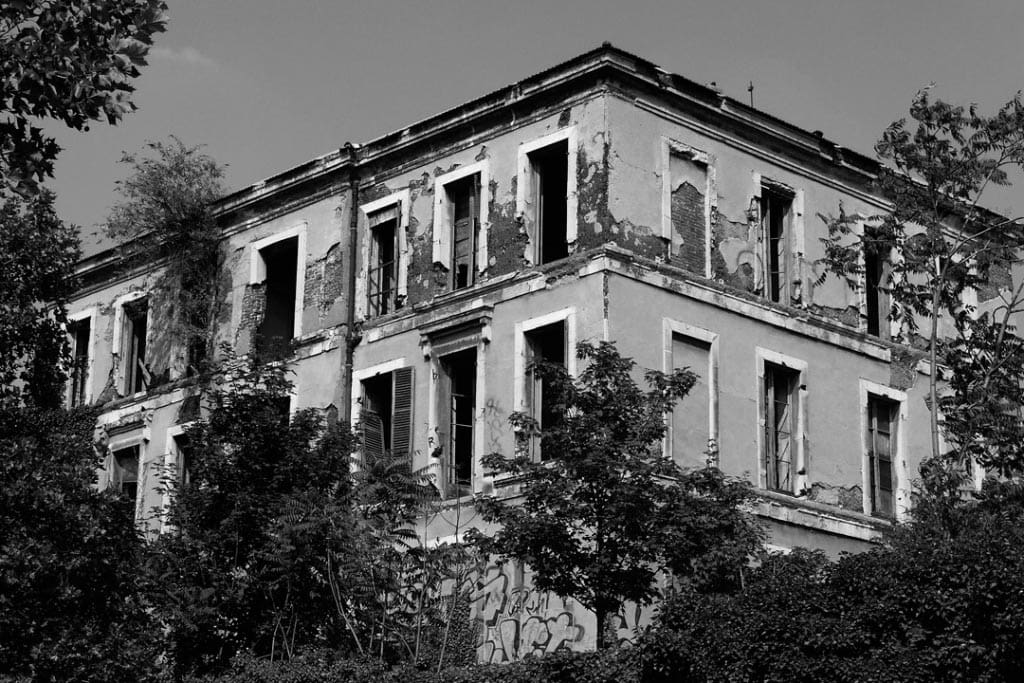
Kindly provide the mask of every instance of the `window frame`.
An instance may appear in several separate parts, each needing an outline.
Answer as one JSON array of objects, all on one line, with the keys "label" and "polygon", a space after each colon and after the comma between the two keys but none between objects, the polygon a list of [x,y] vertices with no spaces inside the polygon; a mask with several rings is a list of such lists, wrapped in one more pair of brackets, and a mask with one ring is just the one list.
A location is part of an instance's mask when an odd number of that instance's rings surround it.
[{"label": "window frame", "polygon": [[578,237],[578,182],[577,178],[578,134],[576,126],[569,126],[538,138],[520,143],[517,156],[516,218],[524,228],[527,236],[527,247],[524,251],[524,260],[530,265],[540,264],[540,235],[537,229],[536,210],[532,194],[534,171],[530,155],[545,148],[564,141],[567,143],[566,218],[566,238],[567,252],[571,254]]},{"label": "window frame", "polygon": [[266,264],[262,256],[261,251],[280,242],[293,238],[297,239],[296,278],[296,288],[292,339],[299,339],[302,335],[302,319],[304,310],[305,286],[307,223],[302,221],[285,230],[251,242],[248,244],[250,265],[247,284],[252,285],[262,284],[266,279]]},{"label": "window frame", "polygon": [[[181,477],[183,471],[182,452],[176,438],[182,435],[197,422],[194,420],[168,427],[165,433],[165,450],[163,463],[165,475],[173,473],[174,481],[174,491],[179,490],[183,483]],[[160,534],[170,530],[171,525],[168,520],[169,508],[172,501],[172,489],[165,484],[161,504],[162,508],[160,518]]]},{"label": "window frame", "polygon": [[[859,396],[861,439],[861,462],[863,510],[865,514],[901,521],[906,519],[910,510],[910,482],[906,456],[908,417],[908,397],[907,392],[861,378],[859,382]],[[887,400],[897,405],[896,418],[896,429],[891,433],[893,478],[893,516],[875,515],[872,504],[870,446],[869,442],[870,414],[869,403],[872,396]]]},{"label": "window frame", "polygon": [[672,194],[673,180],[671,176],[671,156],[689,157],[691,161],[705,167],[704,207],[705,249],[704,277],[712,277],[712,240],[711,217],[713,212],[717,207],[717,192],[712,191],[717,185],[715,158],[708,153],[668,137],[663,137],[661,148],[661,178],[662,182],[661,193],[661,236],[668,246],[670,255],[675,252],[674,228],[672,222]]},{"label": "window frame", "polygon": [[360,267],[356,283],[356,317],[364,320],[369,319],[369,275],[371,267],[372,245],[373,236],[369,221],[372,215],[395,205],[399,206],[396,230],[396,300],[405,300],[408,293],[408,229],[411,213],[411,191],[406,188],[369,202],[359,205],[359,234],[363,236],[359,246]]},{"label": "window frame", "polygon": [[[125,358],[122,347],[126,330],[126,323],[125,306],[149,297],[149,292],[142,290],[137,290],[117,297],[114,302],[114,332],[111,344],[111,354],[116,358],[115,367],[115,386],[126,396],[133,396],[146,394],[146,390],[139,392],[129,392],[126,383],[127,358]],[[151,319],[147,313],[147,320],[145,344],[147,350],[152,348],[153,325],[149,323]],[[143,360],[145,364],[145,354]]]},{"label": "window frame", "polygon": [[[887,340],[892,339],[895,335],[895,322],[889,319],[892,304],[890,292],[881,292],[877,287],[884,286],[895,262],[897,250],[891,248],[887,257],[880,262],[881,274],[879,285],[875,288],[878,294],[879,319],[878,324],[878,335],[870,332],[871,323],[869,305],[869,280],[867,255],[864,249],[860,249],[858,255],[858,265],[860,272],[858,277],[859,299],[859,308],[861,323],[859,327],[862,332],[878,339]],[[874,226],[864,221],[857,221],[859,236],[863,239]]]},{"label": "window frame", "polygon": [[[806,494],[809,479],[806,446],[808,432],[807,417],[807,390],[808,364],[802,360],[760,347],[755,347],[757,405],[758,415],[756,432],[758,484],[760,488],[778,493],[800,497]],[[793,463],[792,490],[788,491],[768,487],[766,430],[768,415],[766,401],[767,382],[766,373],[766,365],[781,366],[793,372],[796,376],[795,386],[792,392],[796,413],[793,434],[795,445]]]},{"label": "window frame", "polygon": [[472,282],[466,289],[470,288],[485,274],[488,264],[489,209],[491,193],[490,187],[489,162],[484,160],[457,168],[434,179],[434,197],[432,217],[432,261],[446,268],[452,278],[452,251],[454,239],[454,227],[451,215],[452,207],[446,186],[474,175],[479,175],[479,199],[478,214],[479,230],[476,247],[476,268],[473,273]]},{"label": "window frame", "polygon": [[[801,260],[806,252],[804,216],[805,210],[805,192],[803,188],[794,187],[778,180],[762,176],[760,172],[752,172],[752,191],[751,212],[756,206],[757,226],[760,254],[762,265],[759,275],[762,286],[762,296],[771,302],[789,306],[804,304],[807,287],[803,277]],[[762,199],[765,191],[790,197],[791,201],[786,226],[785,267],[783,273],[787,281],[780,289],[779,299],[773,299],[770,292],[771,280],[768,237],[765,233],[764,217],[762,213]]]},{"label": "window frame", "polygon": [[[707,374],[708,399],[708,424],[709,444],[713,441],[717,450],[720,446],[719,433],[719,381],[718,377],[719,359],[719,335],[706,329],[663,316],[662,322],[663,342],[663,372],[670,374],[674,369],[673,343],[676,336],[688,338],[709,346]],[[663,453],[667,459],[674,459],[673,444],[673,422],[671,413],[666,416],[666,431],[663,443]]]},{"label": "window frame", "polygon": [[92,307],[67,315],[68,324],[65,329],[67,335],[72,339],[72,361],[74,362],[76,348],[73,329],[75,325],[87,320],[89,324],[89,335],[86,352],[86,375],[82,392],[83,399],[81,404],[75,403],[72,395],[74,384],[73,367],[72,373],[68,378],[64,404],[68,407],[76,407],[80,405],[87,405],[92,402],[93,394],[97,333],[96,332],[96,325],[98,318],[98,307]]},{"label": "window frame", "polygon": [[[513,403],[515,411],[532,414],[533,408],[527,401],[529,393],[526,386],[529,379],[527,354],[529,350],[527,336],[532,331],[561,322],[564,326],[566,353],[566,372],[573,377],[577,376],[578,360],[576,355],[577,335],[577,307],[566,307],[524,320],[515,322],[513,342]],[[531,442],[531,452],[536,450]]]},{"label": "window frame", "polygon": [[107,455],[104,469],[105,479],[102,485],[104,489],[111,487],[114,482],[114,476],[116,464],[115,452],[133,447],[138,447],[138,454],[136,488],[136,494],[133,509],[133,523],[138,523],[141,518],[143,503],[145,499],[147,478],[145,470],[147,446],[149,442],[149,430],[147,426],[141,430],[137,429],[116,438],[110,439],[106,445]]}]

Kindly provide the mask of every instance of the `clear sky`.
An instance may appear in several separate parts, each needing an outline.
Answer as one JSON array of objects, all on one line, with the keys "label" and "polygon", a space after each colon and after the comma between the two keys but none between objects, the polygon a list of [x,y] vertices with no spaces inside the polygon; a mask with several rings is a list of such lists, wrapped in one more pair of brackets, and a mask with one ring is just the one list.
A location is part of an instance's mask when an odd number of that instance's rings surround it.
[{"label": "clear sky", "polygon": [[[207,153],[228,166],[228,186],[237,189],[342,146],[345,141],[363,142],[494,90],[609,41],[697,82],[715,81],[729,96],[746,101],[748,81],[755,82],[755,106],[811,130],[819,129],[842,145],[867,153],[887,123],[903,115],[914,92],[934,80],[938,97],[960,103],[978,102],[986,111],[1011,98],[1024,84],[1024,0],[614,0],[170,0],[169,28],[160,36],[137,86],[137,111],[115,127],[97,123],[85,134],[52,128],[63,148],[53,183],[62,217],[92,233],[115,199],[115,182],[127,170],[118,162],[122,151],[140,151],[145,142],[176,134],[189,144],[205,144]],[[988,205],[1013,216],[1024,214],[1024,185],[989,197]]]}]

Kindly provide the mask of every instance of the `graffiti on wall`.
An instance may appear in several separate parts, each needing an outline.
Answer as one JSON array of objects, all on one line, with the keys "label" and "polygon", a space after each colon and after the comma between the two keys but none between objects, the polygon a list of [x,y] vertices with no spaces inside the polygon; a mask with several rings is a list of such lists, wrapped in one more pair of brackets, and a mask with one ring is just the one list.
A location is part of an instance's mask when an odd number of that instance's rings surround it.
[{"label": "graffiti on wall", "polygon": [[[564,599],[554,594],[535,590],[519,568],[508,563],[502,566],[490,565],[477,577],[471,597],[473,618],[477,629],[476,649],[478,662],[495,663],[520,659],[528,655],[538,656],[564,649],[592,649],[596,640],[594,615],[573,599]],[[649,611],[628,603],[617,617],[617,635],[620,643],[631,643],[640,629],[649,621]]]}]

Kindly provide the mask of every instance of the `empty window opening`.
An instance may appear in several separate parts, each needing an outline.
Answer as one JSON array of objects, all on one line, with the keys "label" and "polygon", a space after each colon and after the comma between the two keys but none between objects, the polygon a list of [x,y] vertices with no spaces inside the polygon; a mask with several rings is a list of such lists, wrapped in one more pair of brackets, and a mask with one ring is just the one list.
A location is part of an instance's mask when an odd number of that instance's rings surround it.
[{"label": "empty window opening", "polygon": [[177,482],[179,487],[185,487],[191,482],[194,458],[194,450],[188,436],[184,434],[179,434],[172,437],[174,444],[174,448],[176,455],[176,472]]},{"label": "empty window opening", "polygon": [[[560,365],[565,368],[567,357],[566,332],[564,320],[525,332],[526,350],[526,386],[525,397],[527,412],[537,423],[540,430],[547,430],[556,427],[562,423],[564,415],[559,405],[560,400],[551,381],[542,378],[536,369],[536,363],[543,362]],[[543,439],[538,443],[536,439],[531,439],[530,445],[531,457],[536,460],[545,460],[553,457],[550,448],[545,449]]]},{"label": "empty window opening", "polygon": [[125,303],[123,307],[124,318],[123,343],[122,347],[124,354],[124,392],[129,395],[146,390],[151,380],[150,374],[146,364],[146,344],[148,317],[148,300],[144,298]]},{"label": "empty window opening", "polygon": [[478,173],[445,185],[451,214],[450,221],[452,228],[452,279],[451,283],[452,289],[461,289],[474,284],[477,267],[476,259],[479,237],[480,224],[479,220],[480,182]]},{"label": "empty window opening", "polygon": [[72,347],[72,364],[70,370],[70,384],[69,403],[72,407],[84,405],[87,401],[86,387],[89,371],[89,348],[91,336],[91,318],[85,318],[72,322],[69,326],[69,334]]},{"label": "empty window opening", "polygon": [[447,397],[448,458],[447,467],[447,481],[449,493],[462,496],[472,492],[476,391],[476,352],[474,348],[442,357],[441,364]]},{"label": "empty window opening", "polygon": [[893,467],[895,451],[894,437],[899,407],[897,402],[879,396],[868,395],[868,468],[870,513],[879,516],[890,517],[894,516],[894,476]]},{"label": "empty window opening", "polygon": [[413,368],[399,368],[393,372],[380,374],[362,381],[362,411],[360,419],[362,427],[364,450],[377,456],[389,451],[395,455],[405,455],[411,452],[412,429],[413,377]]},{"label": "empty window opening", "polygon": [[368,313],[370,317],[388,314],[398,308],[397,295],[398,255],[397,242],[400,205],[396,204],[388,208],[371,214],[368,218],[370,229],[370,248],[368,278]]},{"label": "empty window opening", "polygon": [[568,140],[563,140],[528,154],[533,177],[535,234],[537,235],[538,252],[538,263],[543,264],[568,257],[567,226],[568,171]]},{"label": "empty window opening", "polygon": [[771,301],[789,304],[789,288],[791,277],[790,271],[789,238],[793,199],[793,195],[773,188],[762,186],[760,204],[761,228],[766,250],[765,272],[766,280],[765,293]]},{"label": "empty window opening", "polygon": [[765,486],[769,489],[789,493],[793,492],[797,429],[797,391],[799,384],[799,373],[783,366],[765,362],[764,371],[764,422],[765,426],[764,451]]},{"label": "empty window opening", "polygon": [[677,464],[688,467],[698,467],[705,463],[710,433],[710,417],[711,409],[709,397],[708,374],[711,343],[687,335],[672,334],[672,364],[674,369],[688,368],[696,377],[696,381],[686,397],[676,402],[672,412],[671,453]]},{"label": "empty window opening", "polygon": [[259,351],[273,355],[284,355],[294,334],[296,298],[296,285],[298,261],[298,238],[289,238],[267,246],[259,252],[265,266],[265,305],[264,314],[258,332]]},{"label": "empty window opening", "polygon": [[886,261],[871,238],[869,231],[869,240],[864,251],[864,268],[866,328],[868,334],[885,338],[889,338],[887,325],[889,310],[889,302],[888,295],[885,290],[888,273]]},{"label": "empty window opening", "polygon": [[138,474],[140,450],[138,444],[113,451],[113,470],[111,480],[111,486],[122,496],[133,503],[135,502],[138,490]]}]

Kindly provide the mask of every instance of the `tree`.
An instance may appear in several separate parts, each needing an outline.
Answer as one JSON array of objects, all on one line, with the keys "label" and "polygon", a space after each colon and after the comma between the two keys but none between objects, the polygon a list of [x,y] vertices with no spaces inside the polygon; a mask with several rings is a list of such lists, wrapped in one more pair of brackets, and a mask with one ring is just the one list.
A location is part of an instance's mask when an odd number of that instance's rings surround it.
[{"label": "tree", "polygon": [[142,545],[133,523],[134,504],[109,491],[98,491],[95,483],[101,462],[92,442],[96,413],[88,410],[64,411],[33,408],[0,408],[0,543],[0,678],[14,680],[104,681],[145,679],[155,668],[160,628],[148,617],[146,597],[140,589]]},{"label": "tree", "polygon": [[[1021,419],[1022,398],[1019,380],[1024,354],[1013,324],[1024,309],[1024,281],[1012,283],[1011,272],[1021,262],[1024,232],[1017,219],[1009,220],[979,206],[985,192],[991,185],[1009,185],[1008,170],[1024,168],[1024,105],[1019,94],[990,117],[935,99],[925,89],[916,96],[909,111],[916,127],[911,131],[904,118],[889,126],[875,148],[883,163],[877,182],[880,193],[891,201],[891,211],[875,216],[847,216],[841,207],[838,218],[823,217],[829,224],[829,237],[824,240],[828,268],[856,287],[869,257],[887,261],[888,274],[881,286],[893,303],[888,317],[901,329],[897,341],[923,348],[933,369],[929,381],[932,457],[940,458],[940,436],[943,431],[953,450],[949,456],[961,466],[972,458],[1005,474],[1024,469],[1024,423]],[[964,298],[970,292],[988,297],[977,307]],[[918,334],[920,318],[927,324],[923,335]],[[866,223],[871,228],[860,232],[857,223]]]},{"label": "tree", "polygon": [[105,119],[113,125],[135,107],[129,98],[134,89],[131,80],[139,75],[139,66],[144,66],[153,35],[165,30],[166,3],[161,0],[107,0],[99,3],[89,0],[11,0],[0,5],[0,124],[0,186],[25,194],[37,191],[37,183],[52,175],[54,159],[60,150],[56,142],[33,123],[52,118],[75,130],[86,130],[90,122]]},{"label": "tree", "polygon": [[188,146],[172,135],[168,142],[148,142],[149,157],[124,153],[121,161],[131,167],[130,177],[117,183],[122,200],[112,208],[107,221],[107,232],[114,239],[125,243],[130,254],[148,253],[164,258],[164,266],[151,289],[161,308],[159,317],[165,327],[161,338],[177,342],[183,355],[171,361],[182,374],[202,369],[204,362],[213,356],[213,331],[223,300],[223,256],[220,244],[220,233],[212,209],[213,202],[224,194],[224,168],[202,151],[200,146]]},{"label": "tree", "polygon": [[788,680],[871,681],[1018,681],[1024,673],[1024,655],[1019,646],[1024,620],[1024,489],[1018,482],[990,483],[977,502],[935,499],[919,506],[913,522],[896,530],[883,546],[830,563],[821,553],[795,549],[789,556],[775,555],[751,572],[739,592],[711,595],[682,592],[662,606],[658,623],[641,645],[645,681],[777,681]]},{"label": "tree", "polygon": [[53,208],[54,196],[45,191],[28,199],[17,196],[8,196],[0,207],[0,405],[15,406],[26,400],[38,407],[59,408],[63,397],[68,345],[62,325],[66,322],[66,304],[75,287],[74,271],[80,254],[76,228],[65,224],[56,215]]},{"label": "tree", "polygon": [[526,438],[541,438],[543,451],[552,457],[536,463],[524,455],[508,458],[492,453],[484,463],[498,475],[514,475],[524,479],[522,500],[512,503],[491,496],[477,502],[485,520],[502,525],[491,537],[476,535],[476,542],[484,553],[525,562],[532,569],[535,588],[575,599],[597,615],[599,649],[608,645],[604,627],[626,600],[646,604],[661,594],[655,579],[661,570],[702,590],[719,590],[735,584],[750,555],[756,554],[763,537],[760,528],[738,507],[752,497],[748,483],[726,478],[713,467],[687,473],[659,453],[667,414],[695,383],[694,374],[681,368],[670,374],[647,370],[648,391],[641,390],[633,379],[635,362],[619,355],[613,343],[579,343],[577,356],[589,364],[575,380],[560,365],[538,364],[535,371],[559,398],[556,408],[562,420],[541,430],[531,417],[518,413],[511,417],[512,426]]}]

